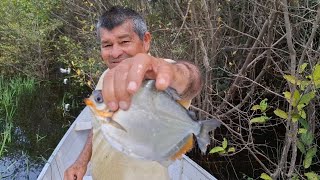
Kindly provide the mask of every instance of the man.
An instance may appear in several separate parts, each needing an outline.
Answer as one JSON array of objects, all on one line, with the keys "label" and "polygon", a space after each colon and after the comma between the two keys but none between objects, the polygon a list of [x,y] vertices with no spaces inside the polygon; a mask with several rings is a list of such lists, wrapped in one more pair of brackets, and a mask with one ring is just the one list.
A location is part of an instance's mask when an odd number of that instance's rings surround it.
[{"label": "man", "polygon": [[[199,70],[193,65],[189,63],[181,61],[174,63],[174,61],[154,57],[148,54],[150,49],[151,35],[148,31],[144,20],[139,14],[132,10],[120,7],[113,7],[102,15],[98,21],[97,28],[98,36],[101,42],[101,54],[102,58],[107,65],[109,69],[103,73],[97,85],[97,89],[102,89],[104,100],[112,111],[119,109],[127,110],[130,107],[131,97],[139,88],[144,79],[156,79],[156,89],[164,90],[170,86],[175,89],[181,96],[184,101],[188,102],[198,94],[201,89],[201,80]],[[140,179],[168,179],[168,174],[167,169],[158,163],[142,160],[132,158],[125,155],[112,148],[102,136],[100,132],[99,123],[93,120],[93,129],[90,134],[84,148],[75,163],[68,168],[64,174],[65,179],[82,179],[87,169],[87,165],[91,158],[93,179]]]}]

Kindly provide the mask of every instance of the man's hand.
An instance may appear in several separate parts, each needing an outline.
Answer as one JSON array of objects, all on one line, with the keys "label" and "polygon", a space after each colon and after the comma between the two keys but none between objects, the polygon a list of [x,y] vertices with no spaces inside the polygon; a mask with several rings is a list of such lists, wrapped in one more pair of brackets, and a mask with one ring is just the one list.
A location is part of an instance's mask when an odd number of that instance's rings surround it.
[{"label": "man's hand", "polygon": [[[132,95],[138,90],[142,83],[143,79],[152,79],[156,80],[156,88],[159,90],[164,90],[170,86],[171,87],[177,90],[178,93],[181,93],[185,91],[192,80],[200,82],[200,74],[191,72],[189,66],[193,67],[197,70],[195,66],[191,65],[177,64],[173,64],[168,62],[163,59],[156,58],[147,54],[140,53],[133,57],[125,59],[115,67],[109,70],[104,77],[102,93],[104,98],[104,101],[107,102],[108,108],[113,111],[115,111],[119,108],[125,110],[129,108],[131,100]],[[195,78],[190,76],[198,76]]]},{"label": "man's hand", "polygon": [[82,180],[87,170],[87,165],[83,165],[85,164],[77,161],[69,167],[64,173],[64,180]]}]

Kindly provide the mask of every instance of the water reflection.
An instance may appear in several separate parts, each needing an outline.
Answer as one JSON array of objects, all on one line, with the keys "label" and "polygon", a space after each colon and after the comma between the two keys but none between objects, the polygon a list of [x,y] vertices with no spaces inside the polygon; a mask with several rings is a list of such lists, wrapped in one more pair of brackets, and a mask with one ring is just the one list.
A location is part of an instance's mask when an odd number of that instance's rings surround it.
[{"label": "water reflection", "polygon": [[68,92],[75,95],[71,97],[75,97],[79,99],[78,101],[72,100],[72,107],[68,113],[65,112],[61,101],[68,99],[64,96],[66,92],[66,88],[47,83],[39,86],[33,94],[26,94],[21,97],[19,101],[19,106],[17,110],[15,119],[13,123],[14,125],[11,143],[7,143],[6,152],[0,161],[0,171],[2,179],[36,179],[45,163],[64,134],[84,105],[81,101],[89,93],[78,93],[82,90],[76,90],[73,92]]}]

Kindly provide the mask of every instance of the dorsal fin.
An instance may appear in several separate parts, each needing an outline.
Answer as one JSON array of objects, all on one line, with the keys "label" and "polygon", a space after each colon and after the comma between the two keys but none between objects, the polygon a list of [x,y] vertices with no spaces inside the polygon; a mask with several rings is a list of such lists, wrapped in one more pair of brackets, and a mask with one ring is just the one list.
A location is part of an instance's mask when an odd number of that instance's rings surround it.
[{"label": "dorsal fin", "polygon": [[180,159],[182,156],[183,155],[189,151],[194,147],[194,143],[193,134],[189,135],[189,136],[186,142],[181,148],[181,149],[172,156],[171,157],[170,159],[173,160]]}]

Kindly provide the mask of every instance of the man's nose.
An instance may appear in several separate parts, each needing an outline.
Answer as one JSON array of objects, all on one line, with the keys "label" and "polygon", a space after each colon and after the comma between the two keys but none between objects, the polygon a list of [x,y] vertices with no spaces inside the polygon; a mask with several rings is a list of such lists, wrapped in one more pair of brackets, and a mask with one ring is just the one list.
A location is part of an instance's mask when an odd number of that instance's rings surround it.
[{"label": "man's nose", "polygon": [[123,50],[121,49],[122,48],[117,45],[113,45],[112,51],[111,54],[113,58],[117,58],[121,56],[123,54]]}]

